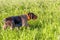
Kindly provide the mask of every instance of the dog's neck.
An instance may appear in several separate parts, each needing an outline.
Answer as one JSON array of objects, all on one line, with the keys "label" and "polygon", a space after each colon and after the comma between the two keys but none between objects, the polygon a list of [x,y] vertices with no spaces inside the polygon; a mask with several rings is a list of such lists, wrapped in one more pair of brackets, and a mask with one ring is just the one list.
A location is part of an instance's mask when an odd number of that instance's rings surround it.
[{"label": "dog's neck", "polygon": [[30,20],[31,19],[29,15],[26,14],[28,20]]}]

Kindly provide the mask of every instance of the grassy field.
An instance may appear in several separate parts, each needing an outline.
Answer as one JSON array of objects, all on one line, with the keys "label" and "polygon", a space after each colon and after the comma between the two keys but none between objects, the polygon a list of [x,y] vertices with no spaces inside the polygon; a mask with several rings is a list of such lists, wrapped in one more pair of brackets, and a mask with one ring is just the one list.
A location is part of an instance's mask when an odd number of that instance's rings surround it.
[{"label": "grassy field", "polygon": [[[60,40],[60,1],[58,0],[0,0],[0,40]],[[2,29],[3,24],[3,22],[4,24],[3,19],[10,16],[15,16],[25,14],[29,13],[27,12],[32,12],[38,16],[39,17],[35,20],[31,20],[27,22],[30,24],[30,29],[26,29],[25,27],[21,27],[21,29],[20,30],[16,30],[16,28],[13,30],[11,30],[8,28],[5,30]]]}]

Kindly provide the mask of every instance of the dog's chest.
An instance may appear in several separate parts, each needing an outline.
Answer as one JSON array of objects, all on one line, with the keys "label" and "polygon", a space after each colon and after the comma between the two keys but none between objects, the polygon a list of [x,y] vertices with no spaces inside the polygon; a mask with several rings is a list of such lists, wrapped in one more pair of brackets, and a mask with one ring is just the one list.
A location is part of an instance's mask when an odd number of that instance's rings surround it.
[{"label": "dog's chest", "polygon": [[23,23],[24,20],[26,23],[27,19],[27,16],[25,15],[21,15],[21,19]]}]

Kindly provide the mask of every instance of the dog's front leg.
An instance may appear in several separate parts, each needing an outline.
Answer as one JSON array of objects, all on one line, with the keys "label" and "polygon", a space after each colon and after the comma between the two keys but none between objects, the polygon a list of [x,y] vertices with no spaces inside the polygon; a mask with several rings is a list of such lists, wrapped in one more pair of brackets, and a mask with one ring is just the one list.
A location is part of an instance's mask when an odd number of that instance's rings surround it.
[{"label": "dog's front leg", "polygon": [[28,29],[30,29],[29,24],[27,22],[25,25],[27,28]]},{"label": "dog's front leg", "polygon": [[27,26],[25,27],[29,26],[26,20],[22,20],[22,26]]},{"label": "dog's front leg", "polygon": [[26,21],[25,26],[28,27],[29,27],[29,25]]}]

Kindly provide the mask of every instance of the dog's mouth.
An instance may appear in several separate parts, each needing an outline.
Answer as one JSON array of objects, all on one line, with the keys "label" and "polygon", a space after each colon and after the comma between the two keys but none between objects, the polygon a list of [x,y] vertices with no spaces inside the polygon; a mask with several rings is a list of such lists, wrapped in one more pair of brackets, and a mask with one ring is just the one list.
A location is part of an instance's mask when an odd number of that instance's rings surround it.
[{"label": "dog's mouth", "polygon": [[34,16],[33,18],[34,20],[37,19],[37,16]]}]

